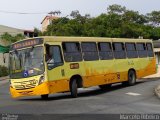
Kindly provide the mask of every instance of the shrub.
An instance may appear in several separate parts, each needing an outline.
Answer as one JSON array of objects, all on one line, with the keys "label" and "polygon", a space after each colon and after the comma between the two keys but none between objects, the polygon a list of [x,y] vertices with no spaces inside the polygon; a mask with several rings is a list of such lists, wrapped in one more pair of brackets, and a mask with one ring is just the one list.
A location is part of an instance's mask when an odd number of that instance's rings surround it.
[{"label": "shrub", "polygon": [[8,74],[8,68],[4,66],[1,66],[0,64],[0,77],[5,76],[9,75]]}]

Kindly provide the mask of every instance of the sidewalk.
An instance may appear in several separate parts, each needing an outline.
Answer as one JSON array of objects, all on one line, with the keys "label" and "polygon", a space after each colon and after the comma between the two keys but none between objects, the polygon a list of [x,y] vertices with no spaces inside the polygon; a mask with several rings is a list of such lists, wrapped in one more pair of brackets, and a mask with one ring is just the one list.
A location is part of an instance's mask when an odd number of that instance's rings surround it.
[{"label": "sidewalk", "polygon": [[158,97],[159,99],[160,97],[160,85],[156,86],[154,91],[155,93]]},{"label": "sidewalk", "polygon": [[158,65],[157,73],[152,75],[150,75],[146,77],[143,78],[160,78],[160,65]]},{"label": "sidewalk", "polygon": [[6,77],[0,77],[0,86],[2,86],[7,83],[9,82],[9,76],[4,76]]},{"label": "sidewalk", "polygon": [[[145,77],[146,78],[152,78],[152,79],[156,78],[160,78],[160,66],[159,64],[158,69],[156,74]],[[160,82],[159,85],[156,86],[154,90],[156,96],[157,95],[160,99]]]},{"label": "sidewalk", "polygon": [[0,81],[7,80],[9,79],[9,76],[4,76],[6,77],[0,77]]}]

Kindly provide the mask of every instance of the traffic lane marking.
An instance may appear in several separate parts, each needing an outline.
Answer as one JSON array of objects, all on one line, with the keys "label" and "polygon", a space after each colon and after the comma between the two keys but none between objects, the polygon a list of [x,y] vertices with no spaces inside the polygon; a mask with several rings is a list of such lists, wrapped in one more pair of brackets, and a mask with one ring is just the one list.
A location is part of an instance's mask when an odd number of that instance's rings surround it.
[{"label": "traffic lane marking", "polygon": [[129,92],[125,94],[128,94],[126,95],[136,96],[140,96],[142,94],[137,93]]}]

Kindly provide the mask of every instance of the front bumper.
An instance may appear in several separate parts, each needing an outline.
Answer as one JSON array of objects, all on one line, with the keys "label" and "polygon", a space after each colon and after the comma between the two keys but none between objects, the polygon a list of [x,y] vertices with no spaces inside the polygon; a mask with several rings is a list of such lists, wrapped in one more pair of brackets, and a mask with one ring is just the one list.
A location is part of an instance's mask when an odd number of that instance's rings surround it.
[{"label": "front bumper", "polygon": [[38,95],[49,94],[49,89],[48,85],[49,87],[48,82],[45,82],[43,83],[42,84],[37,86],[33,88],[21,90],[17,90],[11,87],[10,88],[10,92],[12,97],[15,98],[25,96],[33,96]]}]

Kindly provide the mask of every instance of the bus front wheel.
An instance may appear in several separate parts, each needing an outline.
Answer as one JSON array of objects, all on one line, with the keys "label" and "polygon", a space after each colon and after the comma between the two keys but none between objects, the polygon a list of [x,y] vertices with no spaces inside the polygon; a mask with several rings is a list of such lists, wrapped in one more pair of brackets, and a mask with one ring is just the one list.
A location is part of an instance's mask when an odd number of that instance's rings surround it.
[{"label": "bus front wheel", "polygon": [[73,79],[70,84],[70,89],[71,95],[74,99],[75,98],[77,97],[78,89],[77,91],[78,87],[76,79]]}]

